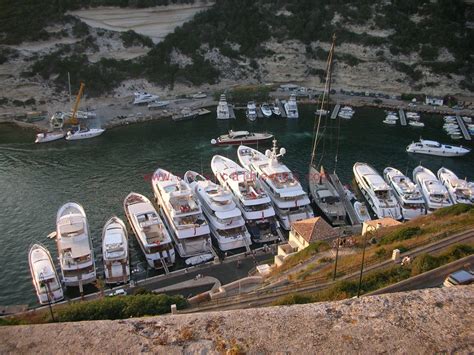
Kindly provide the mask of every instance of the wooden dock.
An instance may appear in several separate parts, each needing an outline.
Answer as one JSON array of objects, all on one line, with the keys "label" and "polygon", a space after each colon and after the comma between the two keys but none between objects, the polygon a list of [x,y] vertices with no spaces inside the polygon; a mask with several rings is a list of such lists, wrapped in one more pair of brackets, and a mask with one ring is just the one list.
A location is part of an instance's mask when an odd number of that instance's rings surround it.
[{"label": "wooden dock", "polygon": [[281,117],[283,118],[287,118],[286,110],[285,110],[283,105],[281,101],[278,99],[275,100],[275,105],[278,105],[279,108],[281,113]]},{"label": "wooden dock", "polygon": [[334,174],[329,174],[329,177],[332,183],[336,189],[340,197],[344,204],[347,214],[352,225],[360,225],[360,222],[357,216],[353,206],[351,202],[349,200],[344,190],[343,186],[338,177],[337,174],[333,173]]},{"label": "wooden dock", "polygon": [[464,121],[459,114],[456,114],[456,118],[459,126],[461,130],[465,140],[471,140],[471,137],[467,129],[466,125]]},{"label": "wooden dock", "polygon": [[230,115],[230,119],[234,119],[236,118],[234,110],[234,107],[232,105],[228,104],[229,114]]},{"label": "wooden dock", "polygon": [[339,104],[337,104],[334,108],[331,114],[331,119],[336,119],[340,109],[341,105]]},{"label": "wooden dock", "polygon": [[403,109],[399,109],[400,122],[402,126],[407,126],[407,124],[405,112]]}]

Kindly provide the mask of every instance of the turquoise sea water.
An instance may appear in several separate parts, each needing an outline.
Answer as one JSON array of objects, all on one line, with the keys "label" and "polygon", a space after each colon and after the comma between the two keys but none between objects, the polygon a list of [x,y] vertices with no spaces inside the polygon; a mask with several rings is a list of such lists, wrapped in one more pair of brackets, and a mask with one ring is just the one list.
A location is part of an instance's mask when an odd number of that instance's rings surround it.
[{"label": "turquoise sea water", "polygon": [[[214,154],[220,154],[236,160],[236,147],[213,147],[209,141],[230,129],[241,129],[272,132],[278,140],[278,145],[286,148],[287,152],[283,160],[303,182],[305,189],[312,139],[314,106],[300,106],[300,120],[260,119],[255,122],[248,122],[241,111],[235,121],[219,122],[212,116],[203,117],[193,121],[176,123],[168,120],[132,125],[107,131],[102,136],[89,140],[72,142],[62,141],[39,145],[33,144],[34,132],[0,124],[0,249],[2,253],[0,260],[0,305],[34,303],[36,299],[29,272],[27,256],[30,244],[39,241],[48,247],[55,260],[57,255],[54,241],[45,238],[55,227],[55,217],[59,206],[68,201],[76,201],[83,205],[89,220],[96,256],[100,256],[100,242],[102,226],[109,217],[115,214],[125,219],[122,207],[123,198],[132,190],[153,197],[149,179],[156,168],[161,167],[181,176],[190,168],[211,177],[210,160]],[[442,166],[449,167],[462,178],[474,179],[474,152],[462,158],[445,158],[406,154],[405,146],[420,137],[454,144],[441,129],[443,122],[440,116],[421,116],[426,125],[423,129],[382,124],[385,114],[382,110],[359,108],[351,121],[341,121],[337,172],[343,183],[352,183],[352,165],[357,161],[368,162],[380,172],[389,165],[411,174],[414,167],[420,163],[436,171]],[[336,147],[337,121],[327,120],[332,127],[327,129],[324,164],[332,169]],[[141,251],[131,237],[132,262],[139,260]],[[258,147],[263,150],[269,145]]]}]

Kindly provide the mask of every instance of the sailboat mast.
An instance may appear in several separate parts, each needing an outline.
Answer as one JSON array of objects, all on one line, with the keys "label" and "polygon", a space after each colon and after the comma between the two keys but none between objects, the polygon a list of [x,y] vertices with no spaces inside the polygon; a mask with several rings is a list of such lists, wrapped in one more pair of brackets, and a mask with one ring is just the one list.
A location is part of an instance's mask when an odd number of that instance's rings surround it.
[{"label": "sailboat mast", "polygon": [[[317,124],[315,120],[315,126],[313,130],[313,134],[314,134],[312,151],[311,160],[311,166],[315,165],[314,164],[314,160],[316,155],[316,150],[318,142],[319,142],[318,137],[320,129],[321,123],[321,118],[323,111],[325,107],[325,101],[328,101],[331,81],[332,76],[331,71],[332,73],[332,65],[335,43],[336,37],[334,33],[332,39],[332,44],[329,52],[327,61],[326,66],[326,75],[325,84],[320,106],[319,115],[317,122]],[[328,99],[325,99],[327,95]]]}]

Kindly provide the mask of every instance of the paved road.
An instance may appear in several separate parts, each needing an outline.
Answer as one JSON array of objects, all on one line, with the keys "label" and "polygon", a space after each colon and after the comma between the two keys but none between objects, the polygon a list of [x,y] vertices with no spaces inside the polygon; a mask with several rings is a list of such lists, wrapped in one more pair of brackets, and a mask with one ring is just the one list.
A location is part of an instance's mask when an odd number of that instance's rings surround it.
[{"label": "paved road", "polygon": [[416,276],[411,278],[389,286],[367,294],[365,295],[373,295],[414,290],[420,289],[437,287],[441,286],[447,276],[455,271],[463,269],[466,270],[474,269],[474,255],[471,255],[435,269]]}]

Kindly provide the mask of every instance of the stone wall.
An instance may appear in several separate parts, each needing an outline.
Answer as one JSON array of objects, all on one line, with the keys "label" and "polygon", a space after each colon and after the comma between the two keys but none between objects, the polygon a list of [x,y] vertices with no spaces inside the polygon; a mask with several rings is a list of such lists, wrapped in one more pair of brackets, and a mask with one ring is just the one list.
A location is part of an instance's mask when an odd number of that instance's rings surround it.
[{"label": "stone wall", "polygon": [[474,286],[434,289],[352,299],[336,302],[207,313],[155,317],[136,319],[6,327],[0,327],[0,353],[85,353],[115,353],[119,352],[191,353],[237,353],[241,351],[256,353],[288,352],[297,354],[330,353],[436,353],[441,352],[472,353],[474,346],[474,319],[472,309]]}]

